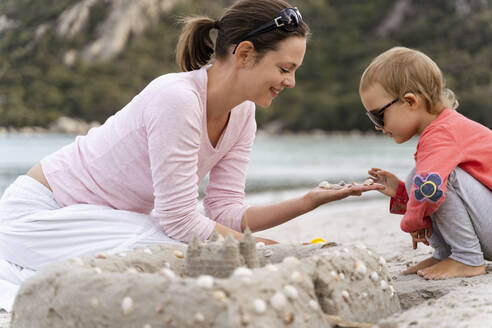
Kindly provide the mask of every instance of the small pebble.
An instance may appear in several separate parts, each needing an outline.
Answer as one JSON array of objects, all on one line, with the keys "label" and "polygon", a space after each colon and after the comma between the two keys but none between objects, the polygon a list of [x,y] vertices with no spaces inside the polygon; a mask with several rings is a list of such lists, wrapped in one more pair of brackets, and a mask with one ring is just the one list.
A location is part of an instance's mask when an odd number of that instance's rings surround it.
[{"label": "small pebble", "polygon": [[223,302],[227,300],[227,297],[225,293],[221,290],[218,290],[213,293],[213,296],[215,300]]},{"label": "small pebble", "polygon": [[265,301],[261,299],[255,299],[253,302],[253,306],[257,314],[263,314],[266,310],[266,308],[267,306]]},{"label": "small pebble", "polygon": [[378,263],[382,265],[386,264],[386,260],[382,257],[380,257],[378,261]]},{"label": "small pebble", "polygon": [[388,284],[385,280],[381,280],[381,282],[380,282],[382,290],[386,290],[388,288]]},{"label": "small pebble", "polygon": [[179,250],[176,250],[175,249],[174,254],[177,258],[182,259],[184,258],[184,254],[183,252]]},{"label": "small pebble", "polygon": [[263,253],[264,258],[265,257],[269,257],[273,255],[273,251],[270,249],[265,249]]},{"label": "small pebble", "polygon": [[296,288],[294,286],[290,285],[286,285],[284,288],[284,292],[287,297],[294,300],[295,299],[298,297],[298,292]]},{"label": "small pebble", "polygon": [[370,276],[371,280],[375,281],[375,282],[379,280],[379,276],[377,272],[371,272]]},{"label": "small pebble", "polygon": [[341,294],[343,298],[346,302],[349,302],[350,298],[350,297],[349,293],[346,290],[342,290]]},{"label": "small pebble", "polygon": [[287,300],[283,293],[277,292],[271,297],[270,302],[273,308],[277,310],[282,310],[286,305],[287,304]]},{"label": "small pebble", "polygon": [[342,280],[346,277],[345,276],[344,273],[339,273],[339,275],[338,275],[341,281]]},{"label": "small pebble", "polygon": [[253,274],[252,270],[248,268],[244,267],[239,267],[235,269],[233,273],[233,276],[242,276],[251,277]]},{"label": "small pebble", "polygon": [[128,297],[123,298],[121,306],[124,314],[128,314],[132,312],[133,312],[134,308],[133,302],[132,298],[127,296]]},{"label": "small pebble", "polygon": [[213,287],[214,283],[214,279],[212,276],[208,275],[202,275],[198,277],[196,281],[198,286],[203,288],[210,289]]},{"label": "small pebble", "polygon": [[294,320],[294,315],[295,314],[291,313],[284,316],[284,323],[288,325],[292,323]]},{"label": "small pebble", "polygon": [[354,268],[355,272],[359,273],[364,274],[367,272],[367,268],[365,264],[361,260],[357,259],[354,262]]},{"label": "small pebble", "polygon": [[296,271],[292,272],[292,273],[290,277],[290,279],[292,282],[301,283],[303,279],[301,274],[299,273],[301,272]]},{"label": "small pebble", "polygon": [[171,270],[167,268],[164,268],[159,271],[159,274],[165,277],[170,279],[174,279],[176,277],[175,273]]},{"label": "small pebble", "polygon": [[319,303],[314,300],[310,300],[308,304],[309,304],[310,308],[313,310],[317,310],[319,306],[318,304]]}]

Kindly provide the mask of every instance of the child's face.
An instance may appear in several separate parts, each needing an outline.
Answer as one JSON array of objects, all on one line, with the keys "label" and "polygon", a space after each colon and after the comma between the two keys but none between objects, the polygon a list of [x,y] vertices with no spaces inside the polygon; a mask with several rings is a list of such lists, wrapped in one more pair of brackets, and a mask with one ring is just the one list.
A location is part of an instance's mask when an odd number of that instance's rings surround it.
[{"label": "child's face", "polygon": [[[408,102],[400,100],[389,106],[384,112],[384,124],[382,128],[374,127],[393,138],[395,142],[399,144],[407,141],[415,135],[419,133],[420,121],[419,111],[413,109]],[[375,84],[359,94],[366,111],[372,111],[380,109],[395,99],[387,93],[380,84]]]}]

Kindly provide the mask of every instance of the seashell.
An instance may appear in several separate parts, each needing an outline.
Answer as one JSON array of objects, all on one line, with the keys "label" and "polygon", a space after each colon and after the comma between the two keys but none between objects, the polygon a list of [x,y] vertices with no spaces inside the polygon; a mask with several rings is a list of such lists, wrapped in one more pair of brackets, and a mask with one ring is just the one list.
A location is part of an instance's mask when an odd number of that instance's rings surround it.
[{"label": "seashell", "polygon": [[239,267],[235,269],[233,273],[233,276],[240,276],[245,277],[243,276],[250,277],[253,275],[253,274],[252,270],[248,268],[244,267]]},{"label": "seashell", "polygon": [[270,271],[275,272],[279,271],[278,267],[272,264],[269,264],[265,266],[266,269]]},{"label": "seashell", "polygon": [[216,290],[213,294],[214,299],[218,301],[225,302],[227,299],[227,297],[224,291],[220,290]]},{"label": "seashell", "polygon": [[367,298],[368,297],[368,293],[366,292],[362,292],[361,295],[362,298]]},{"label": "seashell", "polygon": [[214,279],[212,276],[208,275],[202,275],[198,277],[196,281],[198,286],[203,288],[210,289],[213,287],[214,283]]},{"label": "seashell", "polygon": [[249,285],[253,282],[252,281],[251,277],[247,276],[240,276],[239,279],[243,284]]},{"label": "seashell", "polygon": [[165,268],[171,269],[170,268],[170,263],[168,262],[164,262],[164,264],[163,264]]},{"label": "seashell", "polygon": [[299,271],[295,271],[291,273],[290,279],[292,282],[301,283],[303,279],[301,273]]},{"label": "seashell", "polygon": [[273,308],[277,310],[281,310],[286,306],[287,302],[287,300],[285,296],[281,292],[277,292],[271,297],[270,302]]},{"label": "seashell", "polygon": [[74,257],[73,259],[72,257],[72,261],[76,264],[82,266],[84,265],[84,263],[82,259],[78,257]]},{"label": "seashell", "polygon": [[372,185],[374,184],[374,180],[371,178],[366,179],[363,183],[363,185],[368,186],[368,185]]},{"label": "seashell", "polygon": [[386,260],[382,257],[380,257],[378,261],[379,264],[381,265],[385,265],[386,264]]},{"label": "seashell", "polygon": [[171,279],[175,279],[176,277],[175,273],[171,270],[167,268],[164,268],[159,271],[159,274],[167,278]]},{"label": "seashell", "polygon": [[361,243],[357,243],[355,246],[360,249],[367,249],[367,246],[365,244]]},{"label": "seashell", "polygon": [[342,252],[349,254],[350,253],[349,249],[345,248],[342,248]]},{"label": "seashell", "polygon": [[240,321],[242,325],[246,326],[247,325],[251,322],[251,318],[248,314],[244,313],[245,314],[242,314]]},{"label": "seashell", "polygon": [[284,292],[287,297],[294,300],[295,299],[298,297],[298,292],[296,288],[294,286],[290,285],[286,285],[285,287],[284,285]]},{"label": "seashell", "polygon": [[261,299],[255,299],[253,302],[253,306],[257,314],[263,314],[266,310],[266,308],[267,306],[265,301]]},{"label": "seashell", "polygon": [[355,272],[359,273],[364,274],[367,272],[367,268],[365,264],[361,260],[357,259],[354,262],[354,268]]},{"label": "seashell", "polygon": [[348,292],[349,291],[343,290],[342,289],[341,295],[346,302],[348,303],[350,300],[350,296]]},{"label": "seashell", "polygon": [[151,249],[147,248],[146,248],[142,251],[147,254],[152,255],[152,253]]},{"label": "seashell", "polygon": [[99,306],[99,302],[97,298],[92,298],[90,302],[91,305],[94,309],[98,307]]},{"label": "seashell", "polygon": [[102,272],[101,268],[97,267],[95,267],[94,266],[93,271],[98,274],[102,273]]},{"label": "seashell", "polygon": [[338,182],[338,185],[343,186],[347,185],[346,184],[344,180],[340,180],[340,182]]},{"label": "seashell", "polygon": [[290,324],[294,321],[294,317],[295,318],[293,313],[290,313],[285,316],[284,317],[284,323],[288,325],[289,324]]},{"label": "seashell", "polygon": [[338,272],[332,271],[330,273],[334,280],[339,281],[340,279],[337,273]]},{"label": "seashell", "polygon": [[157,305],[155,309],[155,310],[157,313],[161,313],[165,310],[164,309],[162,305]]},{"label": "seashell", "polygon": [[153,327],[149,324],[145,324],[143,328],[151,328]]},{"label": "seashell", "polygon": [[340,272],[342,273],[339,273],[338,275],[341,281],[342,280],[346,277],[345,276],[344,273]]},{"label": "seashell", "polygon": [[265,249],[263,253],[264,258],[265,257],[269,257],[273,255],[273,250],[269,249]]},{"label": "seashell", "polygon": [[205,321],[205,318],[203,314],[199,312],[195,314],[195,317],[194,317],[197,322],[201,322]]},{"label": "seashell", "polygon": [[124,314],[128,314],[134,311],[134,306],[133,301],[131,297],[127,296],[128,297],[123,298],[121,305]]},{"label": "seashell", "polygon": [[317,310],[319,307],[318,301],[317,303],[316,301],[311,299],[308,303],[309,307],[313,310]]},{"label": "seashell", "polygon": [[126,273],[131,274],[137,274],[138,272],[136,268],[132,267],[131,267],[127,269]]},{"label": "seashell", "polygon": [[299,265],[300,263],[299,259],[296,259],[298,258],[291,256],[287,256],[289,257],[284,258],[282,262],[283,263],[289,265]]},{"label": "seashell", "polygon": [[322,188],[329,189],[331,185],[328,181],[323,181],[319,183],[318,187]]},{"label": "seashell", "polygon": [[391,284],[389,287],[391,295],[392,298],[395,294],[395,289]]},{"label": "seashell", "polygon": [[105,254],[101,253],[97,254],[95,256],[96,259],[106,259],[107,257]]},{"label": "seashell", "polygon": [[377,272],[371,272],[370,277],[371,280],[375,281],[375,282],[379,280],[379,276]]},{"label": "seashell", "polygon": [[371,256],[373,255],[372,251],[368,250],[367,251],[368,255]]},{"label": "seashell", "polygon": [[380,284],[382,289],[382,290],[386,290],[388,288],[388,284],[385,280],[381,280]]},{"label": "seashell", "polygon": [[257,241],[256,246],[257,249],[261,249],[265,247],[265,243],[263,242],[258,242]]},{"label": "seashell", "polygon": [[184,258],[184,254],[183,252],[179,250],[176,250],[173,252],[176,257],[180,259],[183,259]]},{"label": "seashell", "polygon": [[126,257],[127,255],[127,253],[125,252],[120,252],[122,253],[117,254],[122,257]]}]

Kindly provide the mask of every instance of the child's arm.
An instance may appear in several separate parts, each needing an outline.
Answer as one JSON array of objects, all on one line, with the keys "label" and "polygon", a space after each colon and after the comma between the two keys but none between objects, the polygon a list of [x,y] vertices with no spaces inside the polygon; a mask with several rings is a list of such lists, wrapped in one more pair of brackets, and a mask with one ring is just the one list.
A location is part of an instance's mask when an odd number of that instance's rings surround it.
[{"label": "child's arm", "polygon": [[372,168],[368,172],[375,181],[377,183],[379,183],[385,186],[385,189],[379,191],[391,198],[390,205],[390,212],[394,214],[404,214],[406,211],[406,205],[408,201],[408,195],[406,191],[404,182],[398,179],[398,177],[390,172],[376,168]]}]

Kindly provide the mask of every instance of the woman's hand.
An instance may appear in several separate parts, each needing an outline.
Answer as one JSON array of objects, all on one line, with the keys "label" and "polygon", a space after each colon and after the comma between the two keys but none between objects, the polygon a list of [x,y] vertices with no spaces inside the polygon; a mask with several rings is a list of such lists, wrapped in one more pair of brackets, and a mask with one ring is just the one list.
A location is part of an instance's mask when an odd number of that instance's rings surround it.
[{"label": "woman's hand", "polygon": [[378,168],[371,168],[368,172],[372,179],[377,183],[384,185],[384,189],[378,190],[382,193],[390,197],[395,197],[400,181],[397,176],[388,171],[382,170]]},{"label": "woman's hand", "polygon": [[358,196],[362,195],[362,193],[373,190],[377,190],[382,191],[385,187],[381,184],[375,183],[371,185],[350,184],[341,189],[336,190],[334,189],[326,189],[318,187],[315,188],[306,194],[305,196],[313,206],[313,209],[323,204],[333,201],[343,199],[349,196]]},{"label": "woman's hand", "polygon": [[410,233],[410,234],[412,238],[413,249],[417,249],[418,243],[421,242],[428,246],[429,246],[429,243],[425,237],[430,238],[432,234],[432,226],[428,227],[430,228],[417,230],[415,231]]}]

